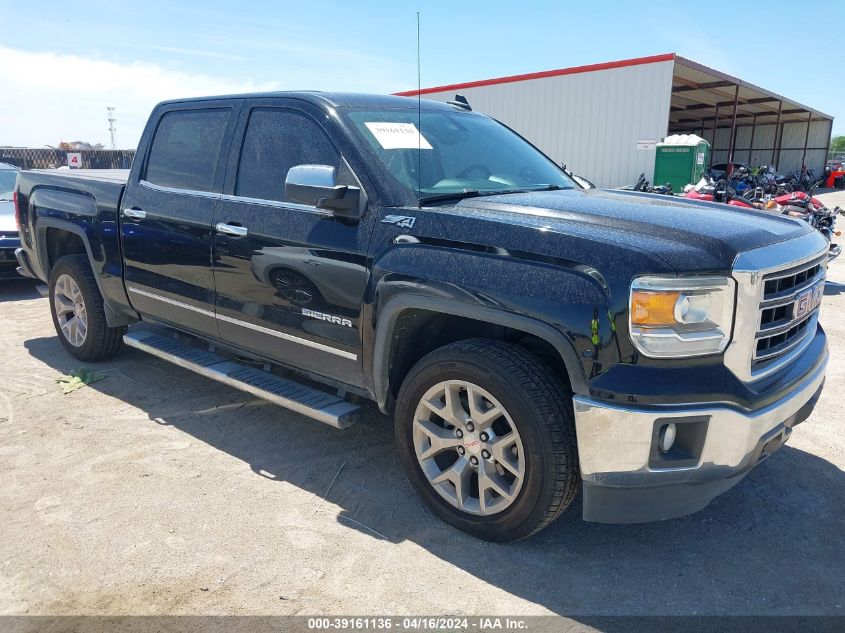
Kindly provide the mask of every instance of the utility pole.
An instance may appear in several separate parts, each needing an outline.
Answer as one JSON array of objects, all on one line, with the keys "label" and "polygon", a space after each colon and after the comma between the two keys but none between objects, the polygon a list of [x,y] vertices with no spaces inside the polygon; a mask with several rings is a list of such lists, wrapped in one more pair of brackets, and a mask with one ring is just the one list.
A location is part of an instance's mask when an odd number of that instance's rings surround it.
[{"label": "utility pole", "polygon": [[116,149],[115,142],[115,133],[116,129],[113,124],[116,122],[115,113],[116,108],[112,106],[108,106],[107,109],[108,115],[109,129],[111,140],[111,149],[114,150]]}]

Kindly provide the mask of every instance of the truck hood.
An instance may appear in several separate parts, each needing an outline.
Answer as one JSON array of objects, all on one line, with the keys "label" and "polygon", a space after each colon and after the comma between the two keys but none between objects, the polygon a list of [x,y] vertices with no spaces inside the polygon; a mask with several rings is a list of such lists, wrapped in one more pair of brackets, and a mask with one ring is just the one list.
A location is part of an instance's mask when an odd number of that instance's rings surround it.
[{"label": "truck hood", "polygon": [[14,207],[13,202],[10,201],[0,200],[0,233],[16,233],[18,230],[15,219]]},{"label": "truck hood", "polygon": [[591,189],[579,190],[519,193],[466,199],[451,207],[450,211],[478,219],[540,229],[545,233],[551,232],[655,255],[679,272],[730,270],[737,253],[795,238],[814,230],[805,222],[769,212],[738,208],[718,203],[700,202],[681,198],[634,192]]}]

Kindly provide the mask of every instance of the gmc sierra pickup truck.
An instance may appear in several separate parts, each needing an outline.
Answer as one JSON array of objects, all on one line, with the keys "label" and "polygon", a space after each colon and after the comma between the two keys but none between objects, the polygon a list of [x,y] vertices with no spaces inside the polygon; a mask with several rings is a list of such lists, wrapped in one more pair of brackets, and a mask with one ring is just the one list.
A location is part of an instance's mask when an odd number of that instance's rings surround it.
[{"label": "gmc sierra pickup truck", "polygon": [[59,342],[80,361],[101,361],[126,344],[341,429],[361,415],[360,398],[370,399],[394,419],[397,454],[414,488],[436,515],[462,530],[492,541],[523,538],[546,526],[570,505],[581,485],[584,519],[601,522],[636,522],[672,518],[699,510],[780,447],[812,410],[821,392],[829,352],[818,319],[829,245],[816,229],[789,217],[640,193],[580,188],[560,167],[512,130],[460,102],[445,104],[398,97],[295,92],[166,101],[154,108],[131,170],[124,174],[21,172],[14,197],[23,246],[16,253],[22,273],[45,281]]}]

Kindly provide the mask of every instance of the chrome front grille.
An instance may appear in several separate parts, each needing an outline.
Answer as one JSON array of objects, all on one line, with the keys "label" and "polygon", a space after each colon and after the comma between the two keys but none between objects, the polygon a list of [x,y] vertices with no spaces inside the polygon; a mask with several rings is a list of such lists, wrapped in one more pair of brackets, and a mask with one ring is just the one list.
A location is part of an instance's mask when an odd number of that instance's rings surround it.
[{"label": "chrome front grille", "polygon": [[754,250],[741,253],[735,262],[732,274],[737,283],[736,312],[732,340],[724,356],[725,365],[744,382],[752,382],[769,374],[788,364],[804,351],[811,341],[817,329],[819,308],[826,273],[828,243],[819,232],[814,231],[795,239]]},{"label": "chrome front grille", "polygon": [[770,274],[765,276],[764,295],[764,300],[776,299],[799,286],[814,282],[820,273],[823,278],[824,273],[822,262],[813,264],[801,266],[798,270],[790,270],[783,273],[775,274]]},{"label": "chrome front grille", "polygon": [[773,362],[797,347],[815,330],[826,271],[825,265],[827,258],[826,253],[819,258],[788,269],[763,275],[763,296],[760,303],[758,324],[752,361],[752,371]]}]

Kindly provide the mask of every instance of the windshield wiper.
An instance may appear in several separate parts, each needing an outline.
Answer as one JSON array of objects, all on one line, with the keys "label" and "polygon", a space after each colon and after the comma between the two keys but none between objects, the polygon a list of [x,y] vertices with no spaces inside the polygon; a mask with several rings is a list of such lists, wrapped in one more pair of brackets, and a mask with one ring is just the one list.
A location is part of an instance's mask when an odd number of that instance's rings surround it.
[{"label": "windshield wiper", "polygon": [[499,194],[514,193],[523,193],[543,191],[572,190],[572,187],[565,187],[553,184],[543,184],[528,188],[506,190],[498,192]]},{"label": "windshield wiper", "polygon": [[[438,201],[457,200],[461,200],[466,198],[475,197],[482,195],[481,191],[475,190],[466,190],[464,191],[447,193],[424,197],[419,198],[419,204],[425,204]],[[488,195],[486,191],[483,195]]]},{"label": "windshield wiper", "polygon": [[508,194],[525,193],[543,191],[570,190],[573,187],[563,187],[559,185],[549,184],[545,184],[529,188],[495,190],[467,190],[459,192],[454,192],[425,197],[419,199],[419,204],[426,204],[432,202],[452,200],[460,200],[473,197],[490,196]]}]

